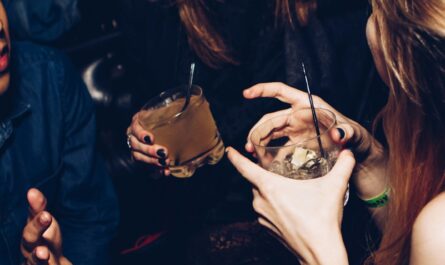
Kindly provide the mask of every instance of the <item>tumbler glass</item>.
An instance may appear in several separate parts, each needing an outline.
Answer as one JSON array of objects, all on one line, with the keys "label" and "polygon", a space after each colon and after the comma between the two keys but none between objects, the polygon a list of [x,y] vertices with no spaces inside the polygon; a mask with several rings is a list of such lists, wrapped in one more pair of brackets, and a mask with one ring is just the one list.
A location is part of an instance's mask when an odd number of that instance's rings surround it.
[{"label": "tumbler glass", "polygon": [[208,101],[204,97],[202,89],[196,85],[191,86],[191,96],[190,101],[186,109],[184,109],[185,97],[187,87],[183,86],[166,91],[148,101],[141,111],[139,117],[139,121],[142,127],[153,134],[155,139],[155,143],[164,146],[168,149],[168,156],[170,160],[169,169],[173,176],[182,178],[192,176],[197,168],[207,164],[215,164],[219,162],[224,154],[224,145],[219,133],[212,115]]}]

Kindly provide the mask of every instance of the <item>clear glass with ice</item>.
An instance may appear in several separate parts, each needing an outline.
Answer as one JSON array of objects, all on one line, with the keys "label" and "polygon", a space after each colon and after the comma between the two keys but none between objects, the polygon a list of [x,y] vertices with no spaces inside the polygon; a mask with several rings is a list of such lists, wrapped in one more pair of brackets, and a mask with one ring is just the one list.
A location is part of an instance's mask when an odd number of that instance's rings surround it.
[{"label": "clear glass with ice", "polygon": [[[326,175],[331,169],[335,163],[342,146],[332,140],[332,133],[337,123],[335,114],[327,109],[315,108],[316,116],[317,114],[320,135],[317,136],[311,109],[309,108],[304,108],[296,111],[289,111],[289,113],[275,116],[260,123],[251,133],[250,139],[255,149],[256,156],[260,165],[267,170],[282,176],[298,180],[304,180],[316,178]],[[349,197],[349,188],[345,195],[344,202],[345,206]],[[320,142],[322,147],[324,152],[320,150]]]}]

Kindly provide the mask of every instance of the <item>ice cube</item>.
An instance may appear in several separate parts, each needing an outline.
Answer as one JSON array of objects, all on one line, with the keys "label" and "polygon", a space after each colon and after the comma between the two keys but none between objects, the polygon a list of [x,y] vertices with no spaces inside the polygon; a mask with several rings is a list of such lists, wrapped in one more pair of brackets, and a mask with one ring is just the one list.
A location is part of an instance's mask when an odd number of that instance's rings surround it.
[{"label": "ice cube", "polygon": [[317,156],[315,152],[314,151],[299,147],[296,147],[292,156],[292,160],[291,161],[293,165],[294,165],[298,168],[305,164],[308,160],[315,159]]}]

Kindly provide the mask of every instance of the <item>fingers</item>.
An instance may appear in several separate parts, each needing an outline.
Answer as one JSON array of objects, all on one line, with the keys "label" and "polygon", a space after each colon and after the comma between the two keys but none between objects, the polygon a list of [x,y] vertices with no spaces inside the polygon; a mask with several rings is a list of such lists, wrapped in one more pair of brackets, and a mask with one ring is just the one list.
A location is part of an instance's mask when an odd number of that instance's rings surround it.
[{"label": "fingers", "polygon": [[329,173],[325,176],[328,176],[340,181],[342,185],[346,185],[348,183],[353,171],[355,164],[355,159],[353,153],[349,150],[346,149],[341,152],[338,157],[336,163]]},{"label": "fingers", "polygon": [[381,146],[368,131],[359,125],[355,123],[344,123],[338,125],[336,129],[331,132],[331,135],[334,141],[335,141],[349,149],[350,149],[354,152],[356,160],[360,162],[364,161],[368,157],[372,151],[372,148],[381,148]]},{"label": "fingers", "polygon": [[30,251],[36,247],[41,241],[43,233],[45,232],[47,228],[51,225],[52,221],[52,216],[47,212],[43,211],[38,214],[28,222],[23,231],[22,236],[22,245],[25,250]]},{"label": "fingers", "polygon": [[44,246],[37,246],[31,253],[24,255],[26,259],[24,263],[26,265],[47,265],[50,263],[51,255],[52,255],[48,247]]},{"label": "fingers", "polygon": [[49,264],[50,257],[51,255],[49,250],[48,247],[44,246],[40,246],[36,247],[32,254],[32,257],[31,257],[33,264],[40,265],[44,265]]},{"label": "fingers", "polygon": [[169,176],[171,172],[170,171],[168,167],[161,169],[161,175],[165,176]]},{"label": "fingers", "polygon": [[148,156],[143,153],[135,151],[132,151],[132,155],[134,159],[139,161],[142,162],[160,167],[166,167],[169,165],[170,161],[170,159],[166,158],[160,158],[156,157]]},{"label": "fingers", "polygon": [[354,137],[354,129],[350,124],[344,123],[336,126],[336,128],[335,128],[330,131],[330,135],[333,141],[341,145],[344,145]]},{"label": "fingers", "polygon": [[34,188],[32,188],[28,191],[27,196],[28,201],[30,208],[30,218],[32,218],[37,214],[45,210],[47,202],[45,196],[38,190]]},{"label": "fingers", "polygon": [[42,238],[47,242],[49,247],[54,251],[54,254],[60,254],[62,251],[61,247],[62,245],[62,237],[60,227],[56,219],[54,217],[49,227],[46,229],[42,235]]},{"label": "fingers", "polygon": [[168,151],[166,147],[159,145],[153,144],[154,140],[154,135],[147,131],[141,126],[138,118],[141,113],[137,113],[133,118],[132,123],[127,130],[128,139],[131,149],[131,153],[134,159],[149,164],[155,165],[161,167],[167,166],[170,162],[168,158]]},{"label": "fingers", "polygon": [[227,147],[226,150],[228,158],[235,167],[240,173],[242,175],[250,182],[257,187],[260,185],[263,173],[269,173],[263,169],[242,155],[236,150],[230,147]]},{"label": "fingers", "polygon": [[143,144],[145,143],[139,141],[135,136],[131,135],[129,135],[129,139],[132,151],[133,152],[138,152],[151,157],[156,158],[160,158],[165,159],[168,155],[166,147],[159,145],[154,145],[156,144],[151,145]]},{"label": "fingers", "polygon": [[[255,131],[258,132],[258,127],[266,121],[273,118],[280,116],[283,116],[292,112],[291,108],[283,110],[282,110],[264,115],[252,128],[249,133],[247,138],[247,142],[245,146],[246,151],[250,152],[250,153],[254,152],[254,148],[252,140],[252,135],[253,135]],[[283,125],[287,121],[287,117],[283,119],[281,124],[271,124],[272,128],[265,128],[263,133],[256,133],[258,137],[254,137],[257,138],[261,138],[265,136],[265,134],[267,134],[275,128],[272,127],[279,127]]]},{"label": "fingers", "polygon": [[132,122],[130,126],[127,130],[127,135],[131,134],[135,136],[139,141],[149,145],[153,143],[154,141],[154,135],[147,131],[142,127],[139,121],[139,117],[140,113],[136,113],[133,117]]},{"label": "fingers", "polygon": [[275,82],[271,83],[261,83],[247,89],[243,91],[244,98],[251,99],[261,97],[265,97],[276,98],[283,102],[291,104],[295,104],[300,103],[308,105],[307,101],[307,97],[306,93],[292,87],[288,86],[283,83]]}]

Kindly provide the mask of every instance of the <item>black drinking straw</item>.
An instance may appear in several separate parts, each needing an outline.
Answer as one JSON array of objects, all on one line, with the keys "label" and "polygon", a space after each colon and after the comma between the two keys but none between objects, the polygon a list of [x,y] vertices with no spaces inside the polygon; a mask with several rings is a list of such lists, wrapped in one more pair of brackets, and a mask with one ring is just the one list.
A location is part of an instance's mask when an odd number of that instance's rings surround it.
[{"label": "black drinking straw", "polygon": [[313,102],[312,96],[308,80],[304,63],[302,63],[302,67],[305,79],[307,91],[311,109],[316,132],[319,146],[320,152],[323,158],[326,158],[326,155],[321,142],[319,126],[318,120]]},{"label": "black drinking straw", "polygon": [[193,62],[192,61],[190,68],[189,81],[188,85],[186,89],[186,94],[185,103],[182,109],[183,112],[187,107],[190,101],[192,85],[193,85],[193,80],[195,67],[195,63]]}]

